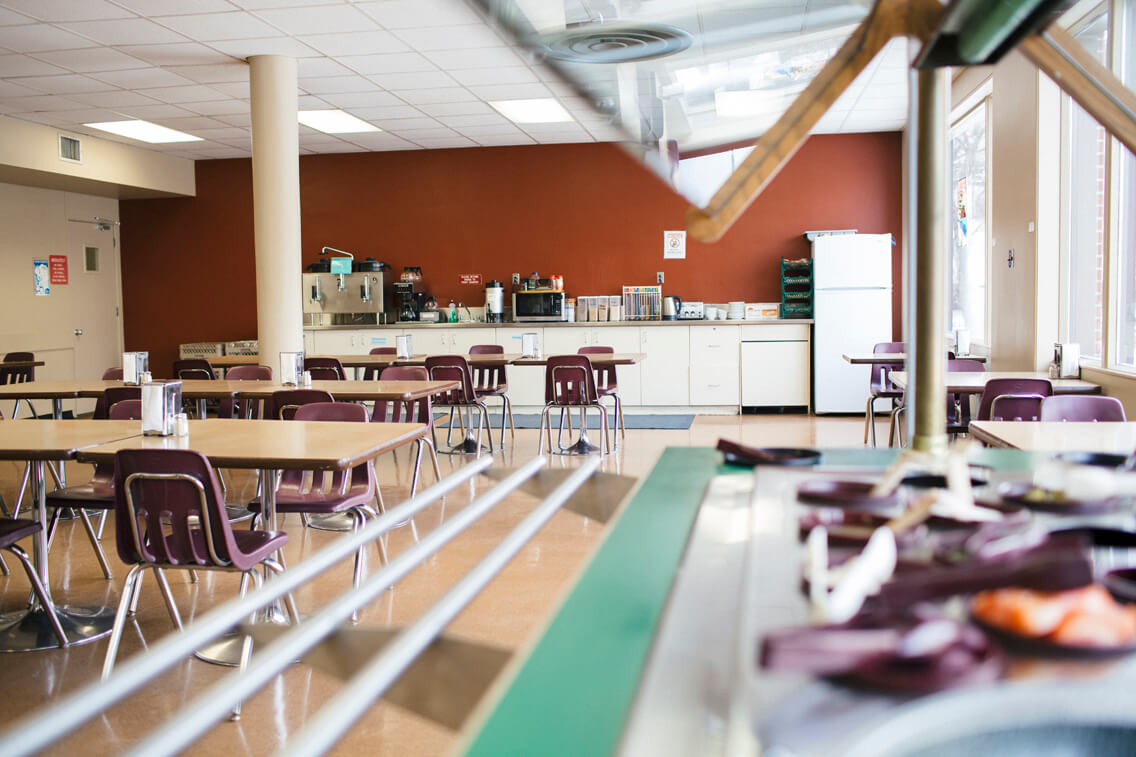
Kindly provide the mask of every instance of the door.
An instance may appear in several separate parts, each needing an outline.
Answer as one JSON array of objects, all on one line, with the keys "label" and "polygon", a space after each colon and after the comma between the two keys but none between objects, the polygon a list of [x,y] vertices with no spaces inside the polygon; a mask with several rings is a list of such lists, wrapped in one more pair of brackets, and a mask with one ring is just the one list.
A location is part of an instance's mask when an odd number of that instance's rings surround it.
[{"label": "door", "polygon": [[891,293],[890,289],[862,290],[847,290],[818,291],[814,303],[815,320],[814,338],[815,413],[864,413],[869,387],[870,365],[850,365],[843,359],[842,354],[871,353],[875,343],[891,341]]},{"label": "door", "polygon": [[689,326],[656,325],[640,327],[641,352],[647,353],[641,365],[641,404],[645,406],[689,406],[689,371],[690,363],[689,340]]},{"label": "door", "polygon": [[814,289],[878,287],[891,287],[892,247],[890,235],[839,235],[817,238],[813,244],[814,272]]}]

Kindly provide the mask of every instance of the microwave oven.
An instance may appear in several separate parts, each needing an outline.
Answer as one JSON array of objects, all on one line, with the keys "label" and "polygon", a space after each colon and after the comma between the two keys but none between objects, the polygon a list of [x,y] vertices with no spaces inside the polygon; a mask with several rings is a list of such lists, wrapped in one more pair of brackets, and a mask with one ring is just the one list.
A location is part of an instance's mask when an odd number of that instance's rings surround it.
[{"label": "microwave oven", "polygon": [[563,321],[565,317],[565,292],[556,290],[525,290],[513,292],[513,320],[517,322],[536,321]]}]

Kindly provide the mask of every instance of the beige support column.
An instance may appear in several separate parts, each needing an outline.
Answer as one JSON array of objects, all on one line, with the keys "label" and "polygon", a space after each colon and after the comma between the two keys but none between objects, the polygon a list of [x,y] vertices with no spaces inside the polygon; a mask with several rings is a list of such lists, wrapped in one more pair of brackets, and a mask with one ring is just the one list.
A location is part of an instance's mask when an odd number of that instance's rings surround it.
[{"label": "beige support column", "polygon": [[303,351],[301,289],[301,240],[298,153],[298,105],[297,66],[294,59],[275,55],[249,57],[250,77],[255,251],[258,336],[261,363],[279,370],[278,354],[283,351]]},{"label": "beige support column", "polygon": [[944,452],[947,446],[945,400],[945,324],[947,256],[949,69],[939,68],[917,71],[918,93],[916,133],[917,165],[915,179],[917,202],[915,265],[915,296],[911,304],[914,315],[914,356],[909,356],[908,366],[914,375],[908,385],[914,387],[914,423],[913,448],[932,452]]}]

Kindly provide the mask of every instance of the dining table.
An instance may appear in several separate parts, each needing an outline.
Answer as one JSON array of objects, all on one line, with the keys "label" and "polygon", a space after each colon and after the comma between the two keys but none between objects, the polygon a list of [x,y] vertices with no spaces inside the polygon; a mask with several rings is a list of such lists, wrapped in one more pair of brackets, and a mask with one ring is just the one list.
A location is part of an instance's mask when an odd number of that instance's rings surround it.
[{"label": "dining table", "polygon": [[[36,518],[44,527],[33,536],[33,564],[67,640],[67,646],[87,642],[109,633],[113,624],[114,610],[109,608],[61,605],[52,600],[49,576],[46,505],[45,466],[47,461],[74,459],[80,451],[100,444],[131,438],[141,439],[141,425],[138,421],[17,419],[0,422],[0,459],[29,462],[31,492]],[[0,617],[0,651],[29,651],[55,648],[60,645],[47,610],[36,599],[25,609]]]},{"label": "dining table", "polygon": [[1127,455],[1136,450],[1136,422],[1126,421],[1098,422],[1050,421],[975,421],[969,423],[969,434],[990,446],[1041,452],[1082,452]]},{"label": "dining table", "polygon": [[[190,420],[188,436],[135,436],[86,447],[78,451],[77,460],[89,463],[111,463],[119,449],[190,449],[202,453],[214,467],[259,470],[264,483],[262,500],[265,529],[278,531],[275,492],[279,474],[285,470],[346,470],[413,442],[429,433],[428,425],[417,423],[361,423],[228,419]],[[197,656],[208,661],[232,666],[239,661],[242,637],[234,633],[199,651]],[[286,623],[282,608],[275,604],[267,610],[265,621]],[[275,556],[283,566],[285,557],[279,553]]]},{"label": "dining table", "polygon": [[[854,365],[866,364],[901,365],[906,362],[907,354],[903,352],[889,353],[876,353],[843,353],[842,358],[847,362]],[[964,359],[984,363],[988,361],[987,356],[977,355],[958,355],[955,359]]]},{"label": "dining table", "polygon": [[[946,392],[957,394],[981,394],[984,390],[987,381],[997,378],[1010,378],[1014,379],[1033,378],[1050,380],[1055,394],[1100,394],[1101,386],[1081,379],[1068,378],[1064,379],[1051,379],[1047,371],[1011,371],[955,372],[946,372]],[[907,389],[907,371],[894,371],[889,373],[890,380],[901,389]]]}]

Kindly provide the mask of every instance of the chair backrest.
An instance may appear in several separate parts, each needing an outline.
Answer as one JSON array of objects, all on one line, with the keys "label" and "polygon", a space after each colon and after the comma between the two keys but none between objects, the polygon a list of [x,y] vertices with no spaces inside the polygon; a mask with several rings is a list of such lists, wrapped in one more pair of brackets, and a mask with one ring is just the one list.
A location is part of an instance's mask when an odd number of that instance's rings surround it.
[{"label": "chair backrest", "polygon": [[141,399],[123,399],[111,405],[108,411],[108,419],[113,420],[141,420],[142,416]]},{"label": "chair backrest", "polygon": [[270,366],[262,365],[242,365],[230,368],[225,375],[225,380],[266,380],[271,381],[273,378],[273,371]]},{"label": "chair backrest", "polygon": [[982,393],[977,414],[977,420],[991,420],[993,403],[995,398],[1003,394],[1051,396],[1053,394],[1051,382],[1047,379],[1031,378],[994,378],[987,381]]},{"label": "chair backrest", "polygon": [[109,418],[109,409],[115,404],[125,400],[136,399],[141,400],[141,386],[118,386],[105,389],[103,395],[97,399],[92,418],[97,420]]},{"label": "chair backrest", "polygon": [[990,420],[999,421],[1039,421],[1041,407],[1044,397],[1039,394],[1000,394],[993,399],[990,412]]},{"label": "chair backrest", "polygon": [[[293,421],[345,422],[365,422],[369,421],[367,410],[363,405],[346,402],[316,402],[302,405],[295,410]],[[342,493],[348,485],[346,471],[312,471],[311,490],[317,492],[325,491]],[[350,469],[351,484],[369,484],[374,481],[374,469],[369,460]],[[280,482],[285,485],[291,482],[299,484],[303,471],[285,471]]]},{"label": "chair backrest", "polygon": [[[221,400],[219,404],[218,417],[225,418],[247,418],[255,419],[259,418],[262,404],[259,400],[250,400],[227,398]],[[259,365],[244,365],[233,367],[226,372],[225,380],[272,380],[273,372],[271,366]]]},{"label": "chair backrest", "polygon": [[[483,391],[503,391],[507,386],[506,366],[504,364],[493,366],[484,366],[473,364],[471,368],[473,372],[473,381],[476,389]],[[494,344],[482,344],[470,346],[470,355],[504,355],[504,346]]]},{"label": "chair backrest", "polygon": [[208,360],[201,358],[192,358],[175,360],[173,364],[173,375],[175,379],[190,380],[216,380],[216,374]]},{"label": "chair backrest", "polygon": [[430,380],[449,381],[457,381],[461,384],[457,389],[435,395],[435,402],[446,405],[469,404],[476,401],[476,397],[469,363],[463,355],[436,355],[426,357],[425,366]]},{"label": "chair backrest", "polygon": [[266,409],[266,416],[270,418],[288,420],[293,418],[297,409],[306,404],[326,402],[334,402],[333,396],[324,390],[306,389],[300,389],[282,390],[274,392],[270,403]]},{"label": "chair backrest", "polygon": [[[363,371],[362,380],[375,380],[383,368],[379,366],[366,366]],[[369,350],[369,355],[397,355],[397,347],[375,347]]]},{"label": "chair backrest", "polygon": [[587,355],[574,354],[549,356],[546,364],[545,381],[546,385],[545,398],[546,404],[551,403],[558,405],[585,405],[598,403],[598,398],[592,365]]},{"label": "chair backrest", "polygon": [[[613,390],[617,389],[616,367],[613,364],[595,368],[595,378],[598,389],[602,389]],[[614,354],[614,348],[610,346],[596,345],[581,347],[577,350],[577,354],[589,355],[596,354]]]},{"label": "chair backrest", "polygon": [[120,450],[115,456],[115,525],[118,552],[123,562],[192,567],[213,565],[245,569],[241,553],[235,542],[224,507],[224,498],[211,465],[201,453],[190,450]]},{"label": "chair backrest", "polygon": [[[4,367],[0,364],[0,384],[13,384],[34,381],[34,367]],[[35,361],[34,353],[30,352],[10,352],[5,354],[2,362],[23,361]]]},{"label": "chair backrest", "polygon": [[1088,421],[1121,422],[1127,421],[1123,404],[1117,398],[1098,395],[1055,395],[1045,398],[1041,406],[1040,421]]},{"label": "chair backrest", "polygon": [[[428,396],[421,399],[409,402],[376,400],[371,418],[372,422],[418,422],[431,426],[433,422],[432,398]],[[430,379],[426,368],[421,366],[387,366],[378,377],[384,381],[425,381]]]},{"label": "chair backrest", "polygon": [[123,369],[120,367],[112,367],[105,370],[102,376],[102,380],[123,380]]},{"label": "chair backrest", "polygon": [[[900,394],[903,392],[887,379],[887,374],[895,367],[888,365],[876,363],[871,365],[870,378],[870,393],[877,396],[885,391]],[[886,353],[905,353],[905,342],[885,342],[875,344],[873,348],[873,354]]]},{"label": "chair backrest", "polygon": [[304,370],[310,372],[312,380],[346,380],[346,373],[341,361],[333,357],[306,357],[304,361]]}]

